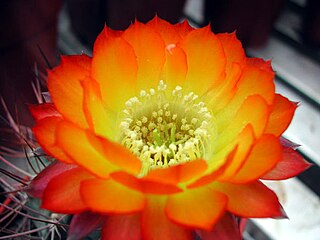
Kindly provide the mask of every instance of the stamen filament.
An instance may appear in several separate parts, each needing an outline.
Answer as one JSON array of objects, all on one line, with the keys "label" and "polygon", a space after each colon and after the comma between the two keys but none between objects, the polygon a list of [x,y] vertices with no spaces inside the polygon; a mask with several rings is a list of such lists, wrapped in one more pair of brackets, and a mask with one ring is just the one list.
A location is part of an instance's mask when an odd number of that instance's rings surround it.
[{"label": "stamen filament", "polygon": [[125,146],[140,159],[143,165],[140,175],[142,176],[148,173],[150,169],[161,167],[167,167],[204,157],[207,148],[214,132],[214,127],[212,115],[204,103],[199,100],[198,96],[191,92],[184,94],[182,87],[178,86],[170,93],[167,89],[167,86],[162,80],[156,89],[142,90],[138,97],[134,97],[128,100],[123,111],[124,116],[120,123],[120,138],[121,144]]}]

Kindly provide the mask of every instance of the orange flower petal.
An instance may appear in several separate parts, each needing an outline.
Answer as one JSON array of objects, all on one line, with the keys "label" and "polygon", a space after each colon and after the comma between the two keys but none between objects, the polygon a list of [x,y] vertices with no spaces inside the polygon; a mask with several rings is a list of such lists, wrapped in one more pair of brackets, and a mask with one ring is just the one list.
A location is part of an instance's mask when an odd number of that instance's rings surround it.
[{"label": "orange flower petal", "polygon": [[94,45],[92,64],[92,77],[99,83],[103,100],[105,105],[108,109],[117,113],[120,109],[124,107],[124,103],[130,98],[133,97],[136,89],[137,74],[138,68],[136,56],[132,47],[122,38],[113,36],[108,28],[104,28],[102,32],[98,37]]},{"label": "orange flower petal", "polygon": [[184,20],[183,22],[175,24],[174,26],[176,30],[180,35],[182,37],[184,37],[192,31],[194,30],[194,28],[190,26],[187,20]]},{"label": "orange flower petal", "polygon": [[211,232],[200,230],[202,231],[197,231],[198,234],[201,239],[202,240],[212,240],[216,239],[221,240],[241,240],[242,238],[237,221],[236,217],[230,214],[231,213],[226,213],[215,225],[212,231],[209,231]]},{"label": "orange flower petal", "polygon": [[244,165],[240,170],[231,180],[231,182],[238,183],[244,183],[252,181],[257,179],[263,175],[275,166],[282,158],[282,151],[280,143],[278,138],[272,135],[267,134],[258,139],[253,148]]},{"label": "orange flower petal", "polygon": [[44,118],[49,117],[61,117],[61,115],[56,108],[53,103],[45,103],[41,104],[35,105],[30,105],[28,106],[31,113],[33,117],[36,121],[38,121]]},{"label": "orange flower petal", "polygon": [[[225,124],[221,121],[226,118],[221,119],[221,115],[220,117],[217,116],[218,125],[218,129],[224,130],[220,133],[219,133],[217,149],[219,149],[224,146],[225,146],[229,143],[241,132],[243,128],[249,124],[253,127],[254,133],[257,138],[261,136],[266,126],[268,118],[270,112],[270,108],[264,99],[259,95],[254,95],[247,98],[243,103],[237,113],[233,118],[231,122],[228,120],[230,122],[229,125],[224,128]],[[232,117],[231,115],[227,117]]]},{"label": "orange flower petal", "polygon": [[37,122],[35,126],[32,129],[35,136],[39,144],[47,153],[60,161],[67,163],[73,163],[73,162],[64,152],[60,147],[56,145],[56,131],[58,124],[62,121],[62,117],[47,117]]},{"label": "orange flower petal", "polygon": [[206,174],[187,186],[187,188],[194,188],[206,185],[218,179],[218,176],[220,179],[220,175],[222,175],[233,160],[237,151],[238,146],[234,146],[236,147],[227,155],[223,164],[217,168],[214,168],[214,170],[208,174]]},{"label": "orange flower petal", "polygon": [[48,86],[51,97],[55,105],[58,110],[65,118],[74,123],[84,128],[88,127],[84,113],[82,108],[83,100],[83,93],[80,81],[85,78],[89,76],[90,72],[91,62],[91,58],[85,55],[79,55],[77,56],[66,56],[62,57],[60,65],[52,70],[48,72]]},{"label": "orange flower petal", "polygon": [[241,43],[237,38],[235,32],[231,33],[227,33],[219,34],[216,35],[220,41],[222,45],[224,52],[225,53],[227,62],[226,69],[228,71],[232,64],[236,62],[237,63],[242,65],[246,62],[246,58],[244,50]]},{"label": "orange flower petal", "polygon": [[139,211],[143,209],[145,205],[145,199],[143,194],[139,192],[126,187],[110,179],[106,180],[98,179],[89,179],[91,180],[82,181],[80,189],[81,195],[84,202],[92,211],[96,211],[109,214],[114,213],[116,214],[127,213],[127,214],[132,213]]},{"label": "orange flower petal", "polygon": [[192,91],[199,95],[201,95],[208,91],[210,88],[215,87],[221,83],[225,76],[225,72],[226,60],[224,52],[221,44],[218,38],[211,32],[210,27],[205,28],[197,29],[189,33],[182,41],[180,47],[185,51],[187,58],[188,66],[188,70],[184,87],[186,87],[186,90]]},{"label": "orange flower petal", "polygon": [[70,158],[76,163],[99,177],[106,178],[110,172],[116,168],[116,166],[112,165],[98,150],[100,146],[96,143],[98,140],[91,132],[84,130],[66,121],[61,121],[57,129],[57,145],[61,147]]},{"label": "orange flower petal", "polygon": [[83,107],[89,126],[93,131],[97,135],[110,138],[112,139],[116,133],[115,128],[115,122],[114,117],[111,116],[111,111],[107,112],[103,104],[101,97],[100,89],[98,84],[94,80],[90,79],[85,79],[87,80],[82,81],[83,91],[84,92]]},{"label": "orange flower petal", "polygon": [[163,183],[173,184],[177,184],[181,182],[185,182],[191,180],[191,179],[196,177],[203,173],[207,168],[207,164],[205,160],[199,159],[198,160],[194,160],[186,163],[175,166],[174,166],[167,168],[162,168],[151,170],[147,176],[144,179],[152,180]]},{"label": "orange flower petal", "polygon": [[58,175],[51,180],[45,190],[43,196],[42,203],[42,207],[51,211],[63,213],[78,213],[88,209],[84,203],[81,198],[80,193],[80,182],[84,180],[93,177],[87,172],[80,168],[74,168]]},{"label": "orange flower petal", "polygon": [[164,79],[169,86],[169,87],[174,88],[179,85],[179,86],[183,86],[186,77],[188,66],[185,52],[179,47],[175,45],[168,45],[166,49],[166,60],[163,71]]},{"label": "orange flower petal", "polygon": [[273,135],[279,136],[286,130],[290,123],[292,119],[297,106],[295,103],[291,102],[286,98],[276,93],[275,97],[272,111],[270,115],[269,119],[265,132],[268,133],[275,134]]},{"label": "orange flower petal", "polygon": [[243,166],[249,154],[255,140],[253,129],[251,125],[247,125],[237,137],[230,145],[233,146],[237,146],[237,150],[233,158],[226,168],[225,172],[220,176],[217,178],[222,181],[234,176]]},{"label": "orange flower petal", "polygon": [[180,34],[176,31],[176,29],[173,25],[168,22],[163,20],[160,18],[156,16],[145,25],[150,27],[160,34],[165,43],[165,45],[171,44],[175,44],[179,41],[181,40]]},{"label": "orange flower petal", "polygon": [[282,208],[275,193],[258,181],[252,183],[244,185],[233,184],[225,183],[217,183],[212,187],[216,190],[222,192],[228,196],[228,205],[227,207],[229,211],[241,217],[251,218],[270,217],[283,217],[284,215]]},{"label": "orange flower petal", "polygon": [[210,231],[214,225],[224,213],[227,203],[227,197],[223,194],[212,190],[208,188],[197,188],[180,193],[169,196],[165,207],[165,211],[167,215],[171,220],[175,222],[189,227],[196,228],[204,229]]},{"label": "orange flower petal", "polygon": [[140,172],[141,166],[141,161],[127,149],[121,145],[117,143],[112,142],[105,138],[98,138],[101,143],[101,148],[103,148],[99,151],[106,157],[106,159],[115,165],[120,167],[122,169],[128,171],[128,172],[133,174],[137,174]]},{"label": "orange flower petal", "polygon": [[[219,129],[224,129],[232,122],[235,115],[239,108],[249,96],[258,95],[265,100],[267,104],[272,105],[273,103],[275,92],[274,94],[275,88],[273,78],[274,80],[274,72],[270,70],[265,70],[266,67],[262,68],[255,66],[251,66],[251,61],[248,62],[247,66],[243,69],[241,77],[237,84],[237,91],[235,95],[229,103],[217,114],[217,118],[219,125]],[[267,64],[266,61],[262,63]],[[256,80],[259,79],[259,81]]]},{"label": "orange flower petal", "polygon": [[143,212],[142,217],[142,229],[143,239],[148,240],[175,240],[179,239],[187,240],[191,240],[193,239],[192,235],[191,230],[185,228],[177,225],[171,222],[166,216],[164,212],[164,207],[166,199],[165,197],[155,197],[149,196],[148,199],[147,204]]},{"label": "orange flower petal", "polygon": [[108,216],[108,217],[105,224],[103,228],[102,236],[102,240],[129,240],[127,239],[134,240],[141,240],[140,214],[133,214],[131,215],[122,215]]},{"label": "orange flower petal", "polygon": [[150,180],[142,178],[136,178],[136,177],[125,172],[115,172],[109,175],[116,181],[132,189],[134,189],[138,191],[143,193],[154,194],[172,194],[183,191],[181,189],[173,185]]},{"label": "orange flower petal", "polygon": [[228,103],[229,103],[236,93],[237,89],[236,85],[240,78],[242,71],[241,72],[241,67],[238,63],[234,63],[230,66],[230,70],[227,73],[227,75],[223,84],[219,87],[211,89],[206,96],[206,98],[208,103],[208,107],[215,113],[219,112],[220,111],[225,108]]},{"label": "orange flower petal", "polygon": [[[260,58],[258,62],[254,59],[247,59],[247,66],[243,69],[243,74],[240,81],[239,80],[237,98],[242,100],[251,95],[258,94],[264,98],[268,104],[272,104],[274,99],[274,93],[275,89],[274,82],[274,76],[275,74],[272,69],[269,62],[264,61]],[[256,80],[259,79],[259,81]]]},{"label": "orange flower petal", "polygon": [[222,110],[230,101],[234,96],[238,89],[237,89],[236,85],[240,78],[242,73],[242,70],[246,63],[246,59],[245,54],[240,41],[236,37],[235,33],[230,34],[216,34],[221,43],[225,54],[227,63],[226,64],[226,78],[221,86],[213,88],[208,94],[207,98],[209,103],[210,108],[216,113]]},{"label": "orange flower petal", "polygon": [[313,164],[311,164],[304,160],[302,156],[297,152],[293,149],[289,147],[282,146],[282,158],[271,171],[267,172],[263,177],[262,175],[262,179],[269,180],[282,180],[290,178],[295,176],[299,174],[310,167]]},{"label": "orange flower petal", "polygon": [[138,22],[136,22],[128,28],[123,34],[122,37],[130,44],[131,44],[137,57],[138,64],[138,68],[137,89],[143,90],[141,89],[147,90],[155,87],[159,83],[162,70],[165,60],[165,44],[163,40],[160,35],[154,30],[150,27]]}]

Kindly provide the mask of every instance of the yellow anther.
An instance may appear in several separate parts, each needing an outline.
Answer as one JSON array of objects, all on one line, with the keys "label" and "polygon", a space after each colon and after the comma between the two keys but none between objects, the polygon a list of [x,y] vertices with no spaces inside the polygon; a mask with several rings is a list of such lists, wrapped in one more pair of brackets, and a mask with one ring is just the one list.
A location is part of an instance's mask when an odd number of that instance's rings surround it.
[{"label": "yellow anther", "polygon": [[156,89],[141,90],[138,97],[133,97],[126,102],[123,112],[125,117],[120,121],[121,143],[126,147],[141,160],[142,164],[141,176],[147,174],[150,169],[161,167],[168,167],[174,165],[179,164],[199,158],[204,157],[211,129],[215,129],[212,123],[212,115],[204,103],[197,100],[199,97],[192,92],[184,93],[181,86],[176,86],[172,92],[167,92],[167,86],[162,79]]}]

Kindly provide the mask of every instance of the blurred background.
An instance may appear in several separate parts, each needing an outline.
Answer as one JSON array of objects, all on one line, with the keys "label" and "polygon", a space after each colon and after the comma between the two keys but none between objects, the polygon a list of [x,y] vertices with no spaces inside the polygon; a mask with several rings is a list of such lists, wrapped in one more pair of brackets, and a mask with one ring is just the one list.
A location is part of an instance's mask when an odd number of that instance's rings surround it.
[{"label": "blurred background", "polygon": [[301,104],[292,123],[284,135],[288,139],[301,145],[299,151],[306,159],[315,165],[297,178],[279,183],[268,183],[279,195],[290,220],[250,220],[244,236],[246,240],[256,239],[263,240],[294,239],[315,240],[320,239],[320,183],[319,179],[320,173],[320,19],[320,0],[160,0],[11,0],[0,0],[0,94],[1,98],[0,109],[0,157],[5,155],[10,147],[16,144],[14,131],[10,131],[7,112],[10,112],[15,122],[27,127],[33,124],[27,109],[27,103],[35,103],[39,100],[33,92],[46,89],[46,69],[59,64],[59,54],[79,54],[83,52],[90,56],[94,40],[105,24],[114,29],[126,29],[135,18],[145,23],[156,15],[172,23],[187,19],[192,26],[199,27],[209,24],[215,33],[235,31],[246,50],[248,56],[271,59],[273,67],[276,72],[276,91]]}]

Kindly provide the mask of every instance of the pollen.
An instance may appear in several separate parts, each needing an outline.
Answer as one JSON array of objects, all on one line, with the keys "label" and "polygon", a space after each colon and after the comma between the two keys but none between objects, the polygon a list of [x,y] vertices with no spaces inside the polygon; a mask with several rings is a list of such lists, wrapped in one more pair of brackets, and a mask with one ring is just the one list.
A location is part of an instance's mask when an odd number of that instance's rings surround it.
[{"label": "pollen", "polygon": [[119,124],[120,128],[120,142],[141,160],[142,164],[142,170],[141,174],[144,175],[151,169],[168,167],[201,158],[205,158],[207,152],[210,152],[210,141],[215,133],[214,119],[212,114],[198,96],[192,92],[184,93],[182,86],[177,86],[173,89],[169,90],[166,84],[161,80],[156,89],[142,90],[139,96],[130,98],[126,103],[121,115]]}]

